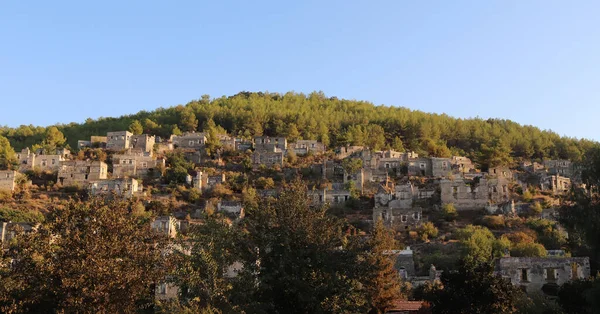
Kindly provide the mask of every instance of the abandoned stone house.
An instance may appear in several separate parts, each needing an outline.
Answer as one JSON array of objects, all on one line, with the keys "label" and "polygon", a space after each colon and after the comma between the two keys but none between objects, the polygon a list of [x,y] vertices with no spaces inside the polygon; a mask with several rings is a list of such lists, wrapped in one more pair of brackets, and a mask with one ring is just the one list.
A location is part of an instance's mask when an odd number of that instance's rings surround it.
[{"label": "abandoned stone house", "polygon": [[510,280],[512,284],[522,287],[528,293],[534,293],[554,291],[560,286],[573,280],[588,278],[590,275],[590,263],[588,257],[503,257],[496,261],[496,273]]},{"label": "abandoned stone house", "polygon": [[558,175],[549,175],[541,177],[540,182],[540,186],[543,191],[551,191],[555,194],[562,194],[567,193],[570,189],[572,184],[570,178]]},{"label": "abandoned stone house", "polygon": [[421,157],[419,158],[415,158],[408,161],[407,166],[408,176],[425,176],[429,177],[433,175],[432,170],[432,160],[429,158]]},{"label": "abandoned stone house", "polygon": [[438,178],[447,177],[449,173],[453,172],[452,171],[452,167],[451,160],[450,158],[442,158],[432,157],[431,160],[431,176]]},{"label": "abandoned stone house", "polygon": [[491,204],[501,203],[509,201],[510,195],[508,184],[508,180],[502,178],[492,179],[488,179],[481,177],[476,180],[466,180],[461,178],[457,178],[452,180],[448,179],[444,179],[440,181],[441,200],[442,204],[454,204],[457,209],[482,209]]},{"label": "abandoned stone house", "polygon": [[66,161],[62,161],[58,173],[58,182],[64,186],[75,186],[73,185],[86,186],[89,182],[107,179],[108,168],[106,163],[99,161],[91,161],[70,160]]},{"label": "abandoned stone house", "polygon": [[271,152],[273,151],[261,151],[257,150],[252,153],[252,163],[255,165],[259,165],[272,166],[277,165],[282,166],[284,159],[284,151]]},{"label": "abandoned stone house", "polygon": [[497,167],[493,167],[488,169],[488,175],[492,177],[498,178],[507,179],[509,180],[513,178],[513,174],[511,169],[508,167],[503,166],[499,166]]},{"label": "abandoned stone house", "polygon": [[520,168],[525,171],[534,173],[537,172],[545,170],[545,169],[544,165],[537,162],[528,161],[526,160],[527,161],[522,161],[519,165]]},{"label": "abandoned stone house", "polygon": [[226,181],[226,177],[224,173],[217,175],[209,175],[201,171],[197,171],[195,176],[192,178],[191,183],[194,188],[204,191],[205,190],[214,188],[217,184],[224,184]]},{"label": "abandoned stone house", "polygon": [[127,178],[118,178],[120,179],[115,179],[95,181],[90,183],[88,189],[91,195],[102,195],[113,194],[126,197],[132,197],[138,195],[142,193],[142,185],[138,183],[137,179]]},{"label": "abandoned stone house", "polygon": [[338,185],[334,185],[331,189],[324,189],[308,190],[308,196],[312,204],[316,206],[327,204],[333,205],[336,204],[340,204],[350,200],[351,196],[350,191],[342,188]]},{"label": "abandoned stone house", "polygon": [[451,166],[452,164],[453,173],[458,174],[463,174],[468,173],[475,170],[476,169],[474,165],[470,159],[466,157],[458,156],[453,156],[450,160]]},{"label": "abandoned stone house", "polygon": [[186,148],[191,149],[200,150],[204,148],[207,140],[205,133],[187,132],[180,135],[171,135],[171,141],[175,148]]},{"label": "abandoned stone house", "polygon": [[374,197],[373,221],[381,219],[387,224],[397,228],[407,228],[411,226],[417,226],[423,222],[422,208],[418,206],[414,206],[414,202],[419,199],[423,199],[432,198],[434,191],[429,190],[419,191],[419,188],[410,183],[395,185],[388,182],[384,185],[381,185],[378,192]]},{"label": "abandoned stone house", "polygon": [[83,140],[78,140],[77,146],[79,150],[86,148],[106,148],[107,142],[107,137],[105,136],[91,136],[89,141]]},{"label": "abandoned stone house", "polygon": [[151,228],[154,230],[164,234],[174,239],[177,235],[179,227],[179,221],[175,217],[171,216],[159,216],[154,219],[151,224]]},{"label": "abandoned stone house", "polygon": [[401,250],[392,250],[384,252],[384,254],[389,255],[394,259],[395,268],[398,272],[400,276],[403,280],[408,280],[416,275],[415,265],[414,262],[413,252],[410,247],[406,247],[405,249]]},{"label": "abandoned stone house", "polygon": [[287,139],[284,137],[277,137],[259,136],[255,136],[253,142],[255,151],[270,152],[285,152],[288,147]]},{"label": "abandoned stone house", "polygon": [[153,150],[156,140],[155,136],[153,136],[146,134],[142,134],[140,135],[132,135],[130,140],[130,144],[129,148],[140,151],[145,152],[151,153]]},{"label": "abandoned stone house", "polygon": [[60,166],[60,162],[66,160],[67,156],[70,155],[70,151],[66,149],[58,149],[52,154],[45,154],[42,149],[35,153],[30,151],[29,148],[24,148],[21,152],[16,154],[17,159],[19,163],[19,171],[35,170],[48,171],[57,171]]},{"label": "abandoned stone house", "polygon": [[165,167],[165,159],[158,159],[154,158],[151,152],[140,151],[138,150],[130,149],[122,154],[117,154],[113,155],[112,166],[113,164],[113,176],[117,178],[121,178],[133,176],[138,177],[143,177],[154,171]]},{"label": "abandoned stone house", "polygon": [[107,140],[106,149],[109,150],[115,150],[113,151],[123,150],[131,147],[131,138],[133,134],[128,131],[118,131],[114,132],[107,132]]},{"label": "abandoned stone house", "polygon": [[567,160],[544,160],[543,163],[544,166],[547,170],[550,175],[559,175],[567,177],[572,177],[574,172],[573,169],[573,165],[571,161]]},{"label": "abandoned stone house", "polygon": [[0,190],[11,191],[11,192],[15,190],[16,184],[17,171],[11,170],[0,170]]},{"label": "abandoned stone house", "polygon": [[340,147],[335,150],[336,154],[336,158],[340,159],[344,159],[348,157],[352,156],[366,149],[362,146],[342,146],[344,147]]},{"label": "abandoned stone house", "polygon": [[244,216],[244,211],[242,203],[239,201],[228,201],[222,200],[217,203],[217,209],[219,212],[223,212],[236,217],[237,218],[243,218]]},{"label": "abandoned stone house", "polygon": [[315,140],[298,140],[294,143],[288,144],[288,148],[293,150],[297,155],[305,155],[310,152],[314,154],[321,154],[325,152],[325,145],[322,143]]}]

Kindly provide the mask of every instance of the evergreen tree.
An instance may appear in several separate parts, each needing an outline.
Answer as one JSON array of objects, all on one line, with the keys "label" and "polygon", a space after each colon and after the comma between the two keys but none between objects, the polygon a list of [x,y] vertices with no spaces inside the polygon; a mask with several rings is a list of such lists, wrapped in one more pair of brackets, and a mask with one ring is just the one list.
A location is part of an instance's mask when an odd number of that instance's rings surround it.
[{"label": "evergreen tree", "polygon": [[83,203],[72,201],[65,206],[58,206],[49,209],[50,214],[46,222],[35,231],[27,234],[18,233],[8,251],[0,250],[0,311],[7,313],[57,313],[68,312],[87,313],[91,311],[111,313],[133,312],[151,307],[153,303],[153,285],[164,279],[164,271],[168,269],[164,254],[166,250],[166,237],[152,231],[149,224],[140,221],[129,213],[129,204],[119,200],[111,201],[93,199]]},{"label": "evergreen tree", "polygon": [[139,135],[143,133],[143,127],[141,123],[137,120],[132,120],[134,121],[130,124],[129,129],[130,132],[135,135]]},{"label": "evergreen tree", "polygon": [[17,161],[15,156],[15,152],[11,146],[7,138],[0,136],[0,170],[9,170],[15,168],[17,164]]},{"label": "evergreen tree", "polygon": [[380,218],[376,223],[373,233],[368,243],[368,247],[369,251],[365,259],[366,268],[366,274],[363,275],[366,298],[369,306],[372,313],[385,313],[387,309],[393,305],[394,301],[407,296],[402,296],[401,291],[401,280],[398,272],[394,266],[393,255],[389,252],[396,248],[393,232],[385,227],[383,222]]}]

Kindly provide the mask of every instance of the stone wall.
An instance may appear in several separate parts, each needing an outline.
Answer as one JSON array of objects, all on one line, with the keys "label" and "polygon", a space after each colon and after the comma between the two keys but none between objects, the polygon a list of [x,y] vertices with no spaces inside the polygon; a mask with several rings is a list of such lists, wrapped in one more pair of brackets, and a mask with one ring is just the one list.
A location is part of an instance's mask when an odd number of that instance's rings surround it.
[{"label": "stone wall", "polygon": [[0,171],[0,190],[14,191],[14,190],[16,186],[15,180],[16,178],[17,172],[12,170],[4,170]]}]

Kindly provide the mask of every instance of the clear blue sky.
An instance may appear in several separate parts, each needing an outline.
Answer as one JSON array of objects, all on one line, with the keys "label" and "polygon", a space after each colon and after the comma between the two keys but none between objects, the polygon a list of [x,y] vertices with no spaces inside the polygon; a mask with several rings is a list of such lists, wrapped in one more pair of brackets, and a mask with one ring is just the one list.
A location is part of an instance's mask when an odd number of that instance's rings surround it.
[{"label": "clear blue sky", "polygon": [[600,1],[397,1],[10,1],[0,1],[0,125],[17,126],[21,124],[47,125],[56,123],[81,122],[90,117],[115,116],[185,103],[204,94],[218,97],[243,91],[298,92],[323,91],[328,95],[463,117],[499,117],[554,130],[562,135],[600,139],[598,124],[600,113]]}]

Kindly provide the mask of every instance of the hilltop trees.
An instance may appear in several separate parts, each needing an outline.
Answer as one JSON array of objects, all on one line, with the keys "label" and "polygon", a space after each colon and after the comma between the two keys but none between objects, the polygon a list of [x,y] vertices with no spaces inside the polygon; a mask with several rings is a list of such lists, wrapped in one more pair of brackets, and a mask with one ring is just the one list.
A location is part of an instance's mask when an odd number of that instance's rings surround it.
[{"label": "hilltop trees", "polygon": [[15,152],[7,138],[0,136],[0,170],[4,170],[11,169],[16,165],[17,161],[15,157]]},{"label": "hilltop trees", "polygon": [[166,248],[165,238],[151,231],[149,224],[140,223],[135,216],[129,214],[129,205],[122,201],[106,201],[95,199],[84,203],[73,201],[64,206],[53,207],[46,223],[40,225],[37,231],[19,235],[9,249],[0,253],[0,311],[7,313],[29,312],[33,313],[76,312],[82,313],[91,311],[111,313],[132,312],[153,306],[153,284],[164,279],[164,271],[168,269],[164,255]]},{"label": "hilltop trees", "polygon": [[142,125],[138,120],[134,120],[130,125],[128,129],[132,134],[137,135],[138,135],[143,133],[144,129]]},{"label": "hilltop trees", "polygon": [[[69,140],[69,144],[74,147],[79,139],[85,139],[92,135],[104,135],[107,131],[126,130],[136,120],[142,122],[145,131],[166,138],[180,131],[197,131],[199,124],[211,120],[231,134],[245,138],[261,135],[289,135],[290,138],[318,139],[330,147],[349,145],[362,145],[381,150],[388,146],[398,150],[402,148],[424,154],[443,156],[459,153],[478,161],[486,167],[508,163],[515,158],[569,158],[575,161],[582,160],[594,142],[561,137],[555,133],[528,126],[522,126],[508,120],[490,119],[455,119],[444,115],[430,114],[399,107],[376,106],[367,102],[328,98],[322,93],[300,94],[254,93],[244,92],[233,96],[191,101],[187,104],[169,108],[160,108],[152,112],[142,111],[136,114],[115,118],[88,119],[84,124],[74,124],[56,126]],[[42,141],[47,129],[31,126],[22,126],[16,129],[8,128],[0,129],[0,134],[8,138],[12,146],[19,150]]]}]

